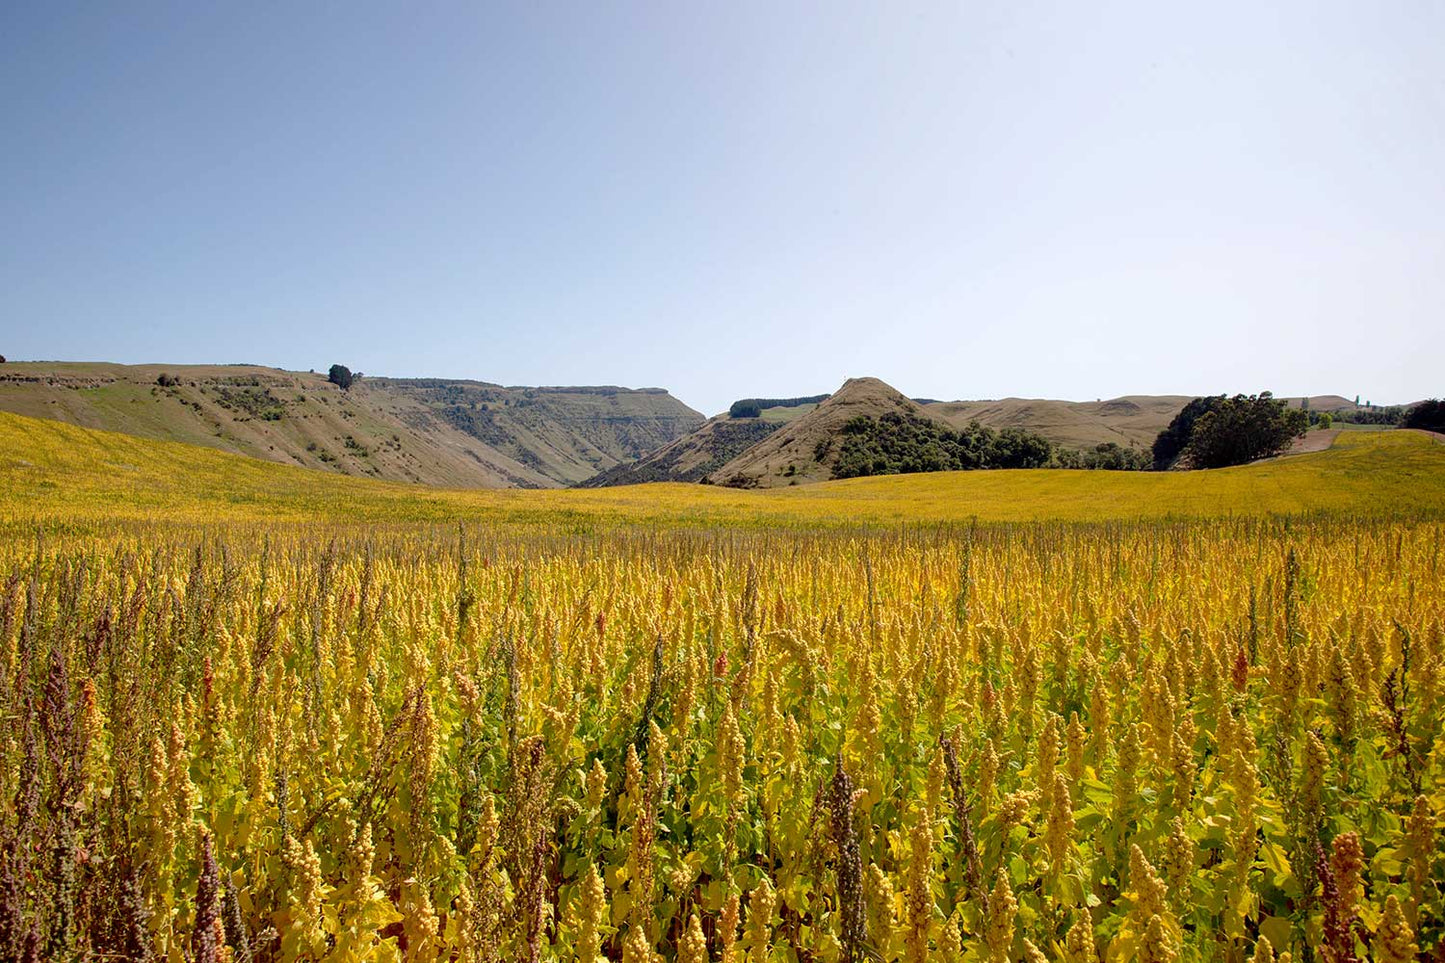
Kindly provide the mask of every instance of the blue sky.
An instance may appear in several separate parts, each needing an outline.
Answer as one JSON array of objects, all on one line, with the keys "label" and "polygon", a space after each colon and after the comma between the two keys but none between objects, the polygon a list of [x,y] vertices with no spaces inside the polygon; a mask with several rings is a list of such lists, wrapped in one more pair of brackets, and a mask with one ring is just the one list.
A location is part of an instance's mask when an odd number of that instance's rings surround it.
[{"label": "blue sky", "polygon": [[1097,398],[1127,393],[1336,392],[1395,403],[1441,393],[1445,339],[1445,7],[1439,3],[1009,3],[991,4],[731,3],[727,4],[5,3],[0,16],[0,351],[11,358],[256,363],[323,369],[335,360],[375,374],[471,377],[506,383],[662,385],[709,414],[741,396],[827,392],[848,376],[876,374],[913,396]]}]

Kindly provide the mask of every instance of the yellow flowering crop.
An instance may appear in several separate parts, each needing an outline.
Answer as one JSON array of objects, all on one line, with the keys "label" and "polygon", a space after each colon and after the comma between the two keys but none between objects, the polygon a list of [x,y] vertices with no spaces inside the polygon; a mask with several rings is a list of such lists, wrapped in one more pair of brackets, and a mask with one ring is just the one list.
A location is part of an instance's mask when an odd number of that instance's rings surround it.
[{"label": "yellow flowering crop", "polygon": [[[176,471],[163,485],[144,447],[0,420],[0,432],[59,448],[0,464],[0,959],[900,962],[1414,959],[1444,945],[1445,526],[1432,514],[1436,452],[1405,438],[1356,442],[1333,454],[1369,466],[1382,451],[1424,471],[1419,509],[1406,511],[1387,484],[1379,507],[1286,519],[1215,511],[1232,478],[1273,479],[1251,504],[1295,505],[1320,461],[1275,462],[1268,473],[1157,480],[1130,520],[1060,521],[1095,517],[1051,479],[874,479],[804,492],[443,493],[239,470],[208,488]],[[986,521],[1004,503],[994,486],[1019,484],[1022,521]],[[63,496],[40,486],[68,463],[77,485]]]}]

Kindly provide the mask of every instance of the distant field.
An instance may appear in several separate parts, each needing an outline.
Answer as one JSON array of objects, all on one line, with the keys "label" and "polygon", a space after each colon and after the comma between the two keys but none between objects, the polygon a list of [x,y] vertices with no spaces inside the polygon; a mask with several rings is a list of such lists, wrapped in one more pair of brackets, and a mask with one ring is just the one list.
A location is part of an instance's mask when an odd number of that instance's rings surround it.
[{"label": "distant field", "polygon": [[1344,511],[1371,513],[1445,511],[1445,448],[1421,432],[1347,432],[1328,450],[1232,469],[1190,473],[1122,473],[1049,470],[972,472],[866,478],[758,492],[679,483],[590,490],[534,491],[443,490],[341,476],[246,458],[195,446],[155,441],[0,413],[0,515],[13,527],[45,522],[71,526],[110,519],[167,519],[201,523],[223,520],[471,521],[514,526],[566,520],[585,528],[631,522],[686,525],[781,525],[1046,520],[1100,521],[1118,519]]}]

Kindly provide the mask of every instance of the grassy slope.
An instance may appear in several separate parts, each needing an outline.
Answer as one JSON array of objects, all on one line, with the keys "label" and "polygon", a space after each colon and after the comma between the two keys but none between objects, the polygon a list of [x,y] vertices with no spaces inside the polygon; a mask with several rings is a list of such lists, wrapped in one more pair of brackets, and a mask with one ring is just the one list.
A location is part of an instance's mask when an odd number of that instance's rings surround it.
[{"label": "grassy slope", "polygon": [[14,531],[42,522],[77,524],[112,521],[169,520],[202,524],[221,520],[454,521],[504,525],[572,520],[583,528],[618,521],[694,524],[785,524],[1060,519],[1090,521],[1144,517],[1285,513],[1331,510],[1366,512],[1420,511],[1445,514],[1445,446],[1420,432],[1348,433],[1330,450],[1213,472],[1159,474],[1053,471],[1006,471],[875,477],[769,491],[738,491],[698,485],[662,484],[595,490],[531,491],[441,490],[335,475],[241,457],[209,449],[81,428],[63,423],[0,413],[0,519]]},{"label": "grassy slope", "polygon": [[758,418],[734,418],[725,412],[714,417],[682,436],[632,462],[620,464],[604,471],[581,483],[582,487],[602,487],[662,481],[696,482],[764,440],[772,432],[800,418],[818,407],[817,402],[794,406],[776,406],[763,409]]},{"label": "grassy slope", "polygon": [[794,406],[777,406],[764,409],[760,412],[760,417],[765,421],[781,424],[785,424],[797,419],[818,407],[818,403],[808,403]]},{"label": "grassy slope", "polygon": [[763,440],[781,427],[782,422],[770,421],[766,418],[731,418],[725,413],[710,419],[690,432],[636,461],[615,466],[583,482],[582,487],[594,488],[654,482],[699,482],[708,474]]},{"label": "grassy slope", "polygon": [[[1109,442],[1131,447],[1149,448],[1154,440],[1192,396],[1186,395],[1133,395],[1092,402],[1013,398],[985,401],[933,402],[924,407],[960,427],[973,420],[994,428],[1019,427],[1042,435],[1057,444],[1082,449]],[[1311,407],[1317,411],[1355,410],[1357,406],[1340,395],[1321,395],[1310,398]],[[1288,398],[1292,407],[1298,407],[1303,399]]]},{"label": "grassy slope", "polygon": [[[876,377],[850,378],[827,399],[711,473],[707,478],[716,484],[747,488],[789,487],[822,481],[831,477],[839,448],[838,435],[846,423],[857,416],[876,418],[892,411],[927,416],[928,411]],[[817,454],[819,444],[827,443],[829,453],[819,462]]]},{"label": "grassy slope", "polygon": [[926,406],[929,411],[942,416],[960,428],[973,420],[994,428],[1018,427],[1040,434],[1059,445],[1083,449],[1110,441],[1128,447],[1149,447],[1157,435],[1189,400],[1189,396],[1130,396],[1097,402],[1076,402],[1052,400],[1011,398],[992,401],[964,401],[936,403]]},{"label": "grassy slope", "polygon": [[[197,444],[274,461],[348,474],[453,487],[551,487],[573,483],[664,444],[701,423],[701,416],[664,393],[624,390],[510,388],[476,382],[367,379],[348,394],[327,383],[325,375],[252,366],[119,365],[103,363],[11,363],[0,366],[0,410],[163,440]],[[234,403],[238,397],[254,399],[281,416],[270,421]],[[181,378],[177,387],[159,388],[155,378],[163,373]]]}]

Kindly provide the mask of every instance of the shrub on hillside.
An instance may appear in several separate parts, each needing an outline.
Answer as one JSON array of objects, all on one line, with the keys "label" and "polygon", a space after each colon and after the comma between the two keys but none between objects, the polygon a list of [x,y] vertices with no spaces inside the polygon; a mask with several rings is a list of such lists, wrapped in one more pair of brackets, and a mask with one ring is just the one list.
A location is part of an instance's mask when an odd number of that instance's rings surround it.
[{"label": "shrub on hillside", "polygon": [[328,381],[338,386],[344,391],[348,390],[357,381],[362,377],[360,372],[353,373],[345,366],[338,364],[333,364],[330,368],[328,374]]}]

